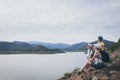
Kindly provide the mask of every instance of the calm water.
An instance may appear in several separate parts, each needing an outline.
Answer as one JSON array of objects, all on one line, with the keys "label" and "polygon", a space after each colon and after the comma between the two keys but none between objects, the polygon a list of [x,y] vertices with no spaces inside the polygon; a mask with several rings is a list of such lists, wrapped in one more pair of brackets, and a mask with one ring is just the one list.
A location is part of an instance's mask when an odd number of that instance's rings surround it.
[{"label": "calm water", "polygon": [[0,55],[0,80],[56,80],[64,75],[65,72],[70,72],[77,67],[81,67],[85,62],[85,60],[86,58],[84,53],[80,52],[67,52],[69,53],[59,54],[50,54],[45,55],[39,54],[41,55],[37,54],[22,54],[14,55],[16,54],[8,55]]}]

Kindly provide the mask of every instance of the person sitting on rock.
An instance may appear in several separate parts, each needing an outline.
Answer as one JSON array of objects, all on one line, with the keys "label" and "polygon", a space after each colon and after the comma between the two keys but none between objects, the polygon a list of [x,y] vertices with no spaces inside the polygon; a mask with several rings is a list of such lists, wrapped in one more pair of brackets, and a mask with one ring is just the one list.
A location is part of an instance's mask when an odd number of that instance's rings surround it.
[{"label": "person sitting on rock", "polygon": [[103,37],[102,36],[98,36],[98,42],[97,43],[100,47],[100,51],[105,51],[105,45],[103,41]]},{"label": "person sitting on rock", "polygon": [[98,44],[94,44],[94,52],[95,50],[93,57],[87,61],[87,63],[83,66],[84,67],[80,69],[79,72],[85,71],[88,70],[89,67],[91,66],[97,69],[102,69],[103,68],[103,64],[102,57],[99,51],[100,51],[100,46]]},{"label": "person sitting on rock", "polygon": [[88,61],[90,59],[93,52],[92,49],[92,44],[87,44],[87,56],[86,54]]},{"label": "person sitting on rock", "polygon": [[103,41],[103,37],[102,36],[98,36],[98,42],[97,43],[100,47],[99,53],[100,51],[102,58],[103,63],[104,62],[109,62],[110,58],[110,56],[105,47],[105,45]]}]

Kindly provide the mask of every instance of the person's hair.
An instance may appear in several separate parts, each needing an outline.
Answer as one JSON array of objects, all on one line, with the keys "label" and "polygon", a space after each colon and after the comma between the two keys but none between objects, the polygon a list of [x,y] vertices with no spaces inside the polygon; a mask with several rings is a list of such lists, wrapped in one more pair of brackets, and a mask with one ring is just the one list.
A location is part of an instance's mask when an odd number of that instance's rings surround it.
[{"label": "person's hair", "polygon": [[100,49],[101,48],[97,48],[98,52]]},{"label": "person's hair", "polygon": [[89,43],[89,44],[86,45],[92,47],[92,46],[93,45]]},{"label": "person's hair", "polygon": [[95,46],[97,50],[100,50],[100,46],[98,44],[94,44],[94,48]]},{"label": "person's hair", "polygon": [[98,36],[98,40],[102,42],[103,41],[103,37],[102,36]]}]

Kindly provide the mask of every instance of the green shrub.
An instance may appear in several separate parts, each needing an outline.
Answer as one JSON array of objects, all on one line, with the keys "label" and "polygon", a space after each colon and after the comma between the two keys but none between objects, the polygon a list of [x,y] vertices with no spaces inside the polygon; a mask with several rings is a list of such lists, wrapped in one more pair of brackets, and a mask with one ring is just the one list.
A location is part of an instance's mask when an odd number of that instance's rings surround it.
[{"label": "green shrub", "polygon": [[70,73],[66,72],[65,74],[64,72],[64,77],[67,77],[65,78],[69,77]]},{"label": "green shrub", "polygon": [[113,44],[109,49],[110,52],[114,52],[116,50],[120,50],[120,38],[117,43]]}]

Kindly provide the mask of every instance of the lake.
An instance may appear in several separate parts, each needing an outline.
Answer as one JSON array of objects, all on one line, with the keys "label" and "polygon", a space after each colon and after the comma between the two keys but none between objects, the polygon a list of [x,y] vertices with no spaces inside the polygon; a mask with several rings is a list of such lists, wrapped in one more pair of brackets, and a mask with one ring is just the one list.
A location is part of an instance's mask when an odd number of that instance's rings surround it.
[{"label": "lake", "polygon": [[74,69],[78,67],[80,68],[85,62],[86,60],[86,54],[85,56],[84,52],[66,52],[68,53],[51,54],[16,54],[4,55],[0,55],[0,80],[56,80],[60,78],[65,74],[63,73],[70,72]]}]

